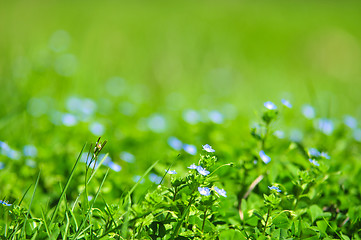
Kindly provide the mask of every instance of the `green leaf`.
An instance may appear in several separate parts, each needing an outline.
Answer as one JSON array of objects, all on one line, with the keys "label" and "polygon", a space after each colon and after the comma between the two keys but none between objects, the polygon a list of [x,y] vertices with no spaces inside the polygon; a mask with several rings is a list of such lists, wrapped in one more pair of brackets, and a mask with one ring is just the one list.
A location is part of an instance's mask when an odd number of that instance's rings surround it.
[{"label": "green leaf", "polygon": [[311,205],[309,209],[309,213],[311,217],[312,223],[317,219],[322,217],[323,216],[323,212],[321,208],[317,205]]},{"label": "green leaf", "polygon": [[318,236],[317,232],[309,228],[306,228],[302,230],[302,232],[301,239],[306,240],[317,240],[319,239]]},{"label": "green leaf", "polygon": [[321,233],[326,234],[326,230],[328,225],[327,224],[324,220],[320,220],[316,222],[316,224],[318,228]]},{"label": "green leaf", "polygon": [[273,223],[277,228],[288,229],[290,225],[290,221],[285,213],[283,213],[277,216],[273,219]]},{"label": "green leaf", "polygon": [[219,239],[226,240],[235,240],[246,239],[238,230],[230,229],[228,230],[222,231],[220,235],[219,234]]}]

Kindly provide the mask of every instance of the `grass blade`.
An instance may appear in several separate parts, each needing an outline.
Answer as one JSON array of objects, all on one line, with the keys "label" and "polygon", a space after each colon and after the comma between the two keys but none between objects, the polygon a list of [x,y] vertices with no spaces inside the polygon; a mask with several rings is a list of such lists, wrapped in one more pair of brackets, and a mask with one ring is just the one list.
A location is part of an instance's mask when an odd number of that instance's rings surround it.
[{"label": "grass blade", "polygon": [[70,174],[69,178],[68,178],[64,188],[60,196],[57,204],[51,218],[49,225],[50,228],[54,220],[60,205],[62,199],[67,189],[74,174],[76,168],[78,164],[82,154],[86,145],[85,143],[74,165]]},{"label": "grass blade", "polygon": [[35,196],[35,194],[38,184],[41,172],[42,171],[39,171],[36,182],[34,188],[31,200],[29,206],[28,210],[24,223],[20,236],[23,236],[24,233],[26,237],[26,228],[27,220],[30,214],[30,210]]}]

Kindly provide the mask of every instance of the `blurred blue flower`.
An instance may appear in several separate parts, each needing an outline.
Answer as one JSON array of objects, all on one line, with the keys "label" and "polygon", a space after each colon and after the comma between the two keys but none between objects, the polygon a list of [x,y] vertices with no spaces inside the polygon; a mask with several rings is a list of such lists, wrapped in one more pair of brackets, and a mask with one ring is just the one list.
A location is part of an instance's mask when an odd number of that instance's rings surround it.
[{"label": "blurred blue flower", "polygon": [[0,200],[0,204],[7,206],[11,206],[13,204],[10,204],[6,201]]},{"label": "blurred blue flower", "polygon": [[205,196],[209,196],[210,194],[210,189],[207,187],[198,187],[198,190],[201,195]]},{"label": "blurred blue flower", "polygon": [[72,114],[68,113],[62,115],[62,121],[63,125],[68,126],[68,127],[75,126],[77,123],[78,122],[76,117]]},{"label": "blurred blue flower", "polygon": [[0,162],[0,170],[4,169],[5,168],[5,164],[2,162]]},{"label": "blurred blue flower", "polygon": [[271,160],[271,158],[267,155],[265,153],[262,149],[259,153],[259,155],[262,160],[265,164],[268,164]]},{"label": "blurred blue flower", "polygon": [[306,104],[302,106],[302,112],[305,117],[309,119],[311,119],[315,117],[315,111],[313,107],[310,105]]},{"label": "blurred blue flower", "polygon": [[32,168],[35,168],[36,166],[36,162],[32,159],[26,159],[25,162],[26,165]]},{"label": "blurred blue flower", "polygon": [[[138,182],[141,178],[141,176],[140,175],[137,175],[133,176],[132,180],[135,182]],[[144,179],[142,179],[140,183],[142,183],[140,184],[144,183]]]},{"label": "blurred blue flower", "polygon": [[8,144],[4,142],[0,141],[0,150],[4,151],[5,152],[9,150],[10,150],[10,148]]},{"label": "blurred blue flower", "polygon": [[285,133],[283,131],[279,130],[278,130],[274,132],[273,135],[280,139],[283,139],[285,137]]},{"label": "blurred blue flower", "polygon": [[80,160],[80,162],[83,162],[87,164],[85,165],[89,165],[90,163],[90,168],[96,168],[98,167],[98,163],[93,159],[92,161],[92,156],[90,153],[88,157],[88,153],[82,153]]},{"label": "blurred blue flower", "polygon": [[302,131],[301,131],[297,129],[293,129],[292,131],[291,129],[290,136],[290,140],[294,142],[300,142],[302,140],[303,136],[303,135]]},{"label": "blurred blue flower", "polygon": [[317,149],[313,148],[309,148],[308,151],[310,157],[316,157],[316,158],[321,156],[321,154]]},{"label": "blurred blue flower", "polygon": [[6,152],[6,156],[14,160],[19,160],[21,156],[21,153],[15,150],[11,149],[10,150]]},{"label": "blurred blue flower", "polygon": [[173,137],[169,137],[167,142],[169,146],[178,151],[182,149],[182,140],[181,142],[178,138],[171,136]]},{"label": "blurred blue flower", "polygon": [[217,124],[222,124],[224,120],[224,118],[222,114],[223,113],[218,112],[220,111],[212,110],[214,111],[210,111],[208,114],[208,118],[209,117],[211,121]]},{"label": "blurred blue flower", "polygon": [[113,162],[109,162],[107,165],[108,167],[117,172],[121,171],[122,167],[119,165]]},{"label": "blurred blue flower", "polygon": [[356,141],[361,142],[361,129],[357,128],[353,131],[353,136]]},{"label": "blurred blue flower", "polygon": [[90,124],[89,127],[90,132],[97,136],[100,136],[104,134],[105,130],[105,129],[104,125],[98,122],[94,122]]},{"label": "blurred blue flower", "polygon": [[278,192],[282,192],[281,191],[278,187],[274,186],[269,186],[267,187],[271,190],[274,190]]},{"label": "blurred blue flower", "polygon": [[344,124],[349,127],[349,128],[354,129],[357,127],[357,120],[353,117],[349,115],[345,115],[347,116],[344,116]]},{"label": "blurred blue flower", "polygon": [[183,113],[183,118],[187,123],[192,124],[196,124],[201,121],[201,117],[199,113],[197,111],[190,109],[189,110],[185,110]]},{"label": "blurred blue flower", "polygon": [[27,145],[23,147],[23,152],[24,156],[29,157],[36,157],[37,155],[37,148],[35,146],[31,145]]},{"label": "blurred blue flower", "polygon": [[320,164],[314,159],[309,159],[309,162],[316,166],[320,166]]},{"label": "blurred blue flower", "polygon": [[164,170],[169,174],[176,174],[178,173],[174,170]]},{"label": "blurred blue flower", "polygon": [[120,158],[124,161],[130,163],[134,163],[135,161],[135,156],[132,154],[128,152],[124,151],[120,153]]},{"label": "blurred blue flower", "polygon": [[154,132],[159,133],[164,132],[167,128],[167,123],[165,118],[163,115],[156,113],[154,114],[152,114],[147,120],[147,125],[150,130]]},{"label": "blurred blue flower", "polygon": [[267,109],[272,110],[276,110],[277,108],[277,107],[273,102],[269,101],[268,101],[264,103],[264,105]]},{"label": "blurred blue flower", "polygon": [[202,145],[203,149],[208,152],[215,152],[214,148],[213,150],[212,147],[208,144],[204,144],[206,145]]},{"label": "blurred blue flower", "polygon": [[224,197],[227,197],[226,192],[224,189],[219,189],[218,187],[214,186],[213,189],[220,195]]},{"label": "blurred blue flower", "polygon": [[188,167],[190,169],[197,169],[198,166],[193,163],[193,164]]},{"label": "blurred blue flower", "polygon": [[201,166],[197,166],[196,170],[202,175],[205,176],[209,174],[210,172],[205,169]]},{"label": "blurred blue flower", "polygon": [[292,108],[292,104],[288,101],[284,99],[281,100],[281,101],[283,105],[289,108]]},{"label": "blurred blue flower", "polygon": [[320,156],[326,159],[330,159],[330,157],[327,153],[323,152],[321,152]]},{"label": "blurred blue flower", "polygon": [[320,131],[327,135],[331,135],[334,129],[334,127],[333,123],[330,119],[324,118],[322,118],[318,120],[318,127]]},{"label": "blurred blue flower", "polygon": [[162,182],[162,177],[157,175],[153,173],[152,172],[149,176],[149,180],[154,183],[156,184],[160,184],[161,180]]},{"label": "blurred blue flower", "polygon": [[197,150],[195,146],[193,145],[188,144],[184,144],[183,147],[184,151],[185,151],[190,154],[193,155],[195,155],[197,152]]}]

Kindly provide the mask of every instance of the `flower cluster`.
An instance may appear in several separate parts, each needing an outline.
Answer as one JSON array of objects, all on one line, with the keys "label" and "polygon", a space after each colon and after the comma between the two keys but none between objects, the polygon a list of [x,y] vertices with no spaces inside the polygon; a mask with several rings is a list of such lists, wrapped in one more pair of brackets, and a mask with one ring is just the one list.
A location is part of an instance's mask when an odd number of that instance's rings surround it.
[{"label": "flower cluster", "polygon": [[198,187],[198,190],[201,195],[205,196],[209,196],[211,194],[211,190],[213,190],[218,194],[221,196],[226,197],[227,197],[226,192],[224,189],[219,189],[219,188],[214,186],[212,189],[211,189],[207,187]]},{"label": "flower cluster", "polygon": [[190,169],[195,169],[199,172],[198,173],[204,176],[207,176],[210,172],[201,166],[198,166],[193,163],[193,164],[188,167]]},{"label": "flower cluster", "polygon": [[0,204],[4,205],[5,206],[10,206],[13,204],[10,204],[6,201],[0,200]]},{"label": "flower cluster", "polygon": [[274,186],[269,186],[267,187],[271,190],[273,190],[277,192],[281,192],[281,191],[278,187]]}]

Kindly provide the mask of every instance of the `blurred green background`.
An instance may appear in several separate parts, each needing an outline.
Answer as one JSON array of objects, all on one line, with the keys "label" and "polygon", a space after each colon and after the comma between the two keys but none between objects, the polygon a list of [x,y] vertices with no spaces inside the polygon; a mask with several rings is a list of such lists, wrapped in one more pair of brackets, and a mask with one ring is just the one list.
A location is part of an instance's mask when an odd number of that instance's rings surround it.
[{"label": "blurred green background", "polygon": [[[60,177],[44,184],[50,185],[65,177],[83,143],[96,140],[99,134],[109,141],[106,150],[127,171],[140,174],[156,159],[166,159],[177,154],[168,150],[167,138],[174,135],[184,142],[196,145],[218,143],[219,148],[226,149],[231,140],[235,146],[246,139],[250,123],[257,118],[256,112],[263,107],[263,102],[270,100],[279,105],[282,98],[288,99],[294,105],[293,122],[284,123],[298,128],[297,118],[301,116],[301,105],[308,104],[315,106],[318,117],[340,118],[346,113],[360,118],[361,60],[360,2],[319,1],[132,1],[1,1],[0,6],[0,140],[19,150],[28,143],[37,146],[39,168],[46,167],[49,175],[58,173]],[[75,105],[68,99],[83,99],[89,111],[84,118],[64,117]],[[147,164],[127,167],[118,155],[123,149],[130,152]],[[223,113],[222,125],[214,124],[202,116],[213,110]],[[101,123],[103,131],[91,131],[91,123]],[[16,190],[10,183],[3,187],[5,194]],[[49,161],[59,162],[64,160],[64,166],[48,165]],[[29,173],[25,170],[29,177],[33,177],[36,171]],[[200,126],[197,121],[207,123]],[[14,196],[22,194],[19,190]]]}]

